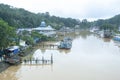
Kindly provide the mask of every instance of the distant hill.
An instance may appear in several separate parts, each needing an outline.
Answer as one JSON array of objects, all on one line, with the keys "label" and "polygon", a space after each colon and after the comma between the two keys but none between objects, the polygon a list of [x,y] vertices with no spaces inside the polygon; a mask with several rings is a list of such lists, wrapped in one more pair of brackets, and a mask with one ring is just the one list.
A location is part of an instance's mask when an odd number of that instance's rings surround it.
[{"label": "distant hill", "polygon": [[119,27],[120,25],[120,15],[117,15],[111,18],[103,20],[104,19],[100,19],[96,21],[92,22],[88,22],[87,19],[83,19],[81,22],[78,20],[70,18],[65,18],[54,16],[52,16],[48,13],[50,12],[42,13],[38,13],[36,14],[28,11],[22,8],[16,8],[12,6],[4,4],[0,4],[0,18],[7,22],[8,24],[9,25],[16,28],[25,28],[36,27],[40,25],[40,22],[44,20],[45,21],[47,25],[51,25],[52,26],[56,29],[58,29],[64,26],[69,27],[74,27],[74,26],[79,24],[81,28],[85,28],[86,29],[91,27],[92,26],[101,26],[105,24],[110,24],[114,26],[115,27]]},{"label": "distant hill", "polygon": [[101,19],[100,19],[94,22],[95,27],[96,26],[100,26],[106,24],[110,24],[117,28],[120,26],[120,14],[118,15],[117,15],[113,17],[108,19],[103,19],[105,20]]},{"label": "distant hill", "polygon": [[107,20],[105,20],[109,23],[114,25],[118,27],[120,26],[120,14],[118,15],[117,15]]},{"label": "distant hill", "polygon": [[62,26],[73,27],[78,24],[80,23],[75,19],[69,18],[64,18],[53,16],[50,15],[49,12],[44,13],[40,13],[36,14],[28,11],[21,8],[16,8],[8,5],[2,4],[0,4],[0,18],[7,22],[10,26],[12,26],[16,28],[25,28],[36,27],[40,25],[40,22],[44,20],[47,24],[52,26],[57,29],[61,28]]}]

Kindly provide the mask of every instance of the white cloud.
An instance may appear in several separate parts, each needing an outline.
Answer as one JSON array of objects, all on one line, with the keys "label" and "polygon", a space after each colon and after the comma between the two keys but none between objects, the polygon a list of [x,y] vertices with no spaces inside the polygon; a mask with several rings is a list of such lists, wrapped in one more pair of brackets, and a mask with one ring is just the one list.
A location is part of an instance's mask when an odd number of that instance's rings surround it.
[{"label": "white cloud", "polygon": [[77,18],[82,19],[84,18],[91,19],[106,18],[111,17],[117,14],[119,14],[120,10],[120,4],[119,6],[120,0],[0,0],[0,3],[3,3],[11,5],[15,7],[24,8],[27,10],[37,13],[39,12],[43,13],[44,12],[50,12],[50,14],[58,16],[67,17]]}]

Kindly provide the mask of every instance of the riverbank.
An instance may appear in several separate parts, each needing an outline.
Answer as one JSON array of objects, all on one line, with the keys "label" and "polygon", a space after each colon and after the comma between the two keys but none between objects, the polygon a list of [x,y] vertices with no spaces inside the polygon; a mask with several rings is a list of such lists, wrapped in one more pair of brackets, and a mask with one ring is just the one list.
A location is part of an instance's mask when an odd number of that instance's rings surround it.
[{"label": "riverbank", "polygon": [[20,52],[19,56],[24,57],[33,52],[34,48],[35,47],[30,47],[26,49],[21,52]]},{"label": "riverbank", "polygon": [[5,70],[9,67],[10,67],[10,64],[4,62],[0,62],[0,73]]},{"label": "riverbank", "polygon": [[[0,63],[0,73],[6,70],[8,67],[12,66],[14,66],[10,64],[3,61],[1,62]],[[30,54],[34,51],[34,48],[30,47],[28,48],[25,50],[24,50],[22,54],[24,55],[20,56],[22,58]],[[20,52],[20,54],[21,54],[21,53]]]}]

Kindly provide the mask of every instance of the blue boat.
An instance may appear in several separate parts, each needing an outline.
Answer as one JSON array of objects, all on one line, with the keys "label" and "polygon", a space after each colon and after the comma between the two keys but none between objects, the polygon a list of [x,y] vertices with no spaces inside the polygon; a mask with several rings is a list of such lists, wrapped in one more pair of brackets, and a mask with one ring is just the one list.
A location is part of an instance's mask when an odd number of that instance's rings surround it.
[{"label": "blue boat", "polygon": [[12,46],[6,49],[10,52],[12,52],[9,54],[18,54],[20,50],[19,46]]},{"label": "blue boat", "polygon": [[63,49],[71,49],[72,45],[72,39],[70,38],[65,38],[60,42],[60,46],[59,44],[58,48]]},{"label": "blue boat", "polygon": [[114,36],[113,40],[118,41],[120,41],[120,35],[115,35],[117,36]]}]

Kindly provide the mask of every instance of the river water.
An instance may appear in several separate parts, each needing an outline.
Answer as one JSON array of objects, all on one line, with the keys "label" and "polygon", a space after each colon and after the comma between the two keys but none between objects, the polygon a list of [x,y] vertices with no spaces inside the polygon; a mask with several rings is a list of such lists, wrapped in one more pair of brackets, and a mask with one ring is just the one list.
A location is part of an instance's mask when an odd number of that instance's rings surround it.
[{"label": "river water", "polygon": [[52,65],[48,65],[30,64],[23,64],[16,66],[12,66],[8,68],[8,69],[1,73],[0,74],[0,80],[120,80],[120,76],[119,78],[120,72],[120,47],[117,45],[120,43],[117,43],[110,39],[103,39],[96,35],[84,32],[82,32],[74,34],[73,45],[71,49],[72,50],[60,50],[56,48],[54,49],[43,49],[39,47],[38,46],[34,52],[33,52],[34,54],[29,56],[36,58],[40,58],[44,55],[47,58],[49,58],[52,53],[53,55],[53,59],[54,61]]}]

